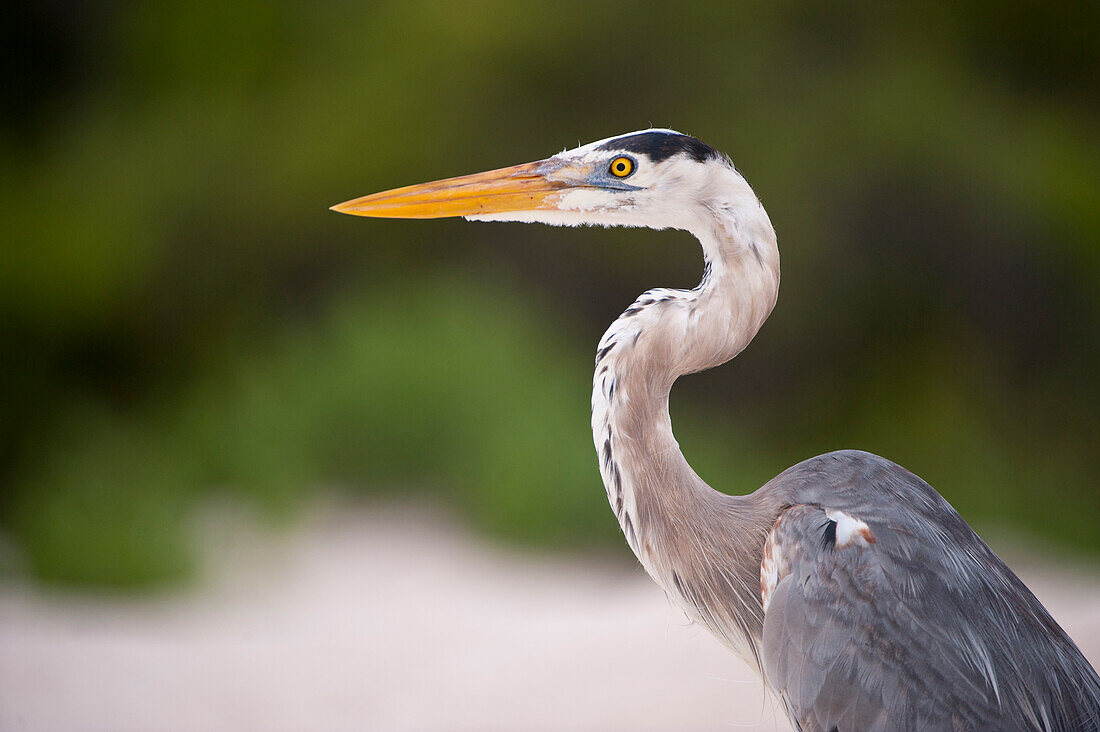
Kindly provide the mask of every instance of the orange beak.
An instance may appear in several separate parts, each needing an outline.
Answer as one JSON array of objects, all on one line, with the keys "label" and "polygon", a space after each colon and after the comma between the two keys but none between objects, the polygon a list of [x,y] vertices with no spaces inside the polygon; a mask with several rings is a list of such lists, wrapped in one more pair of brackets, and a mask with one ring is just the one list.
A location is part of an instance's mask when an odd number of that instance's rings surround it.
[{"label": "orange beak", "polygon": [[576,184],[547,177],[562,166],[548,161],[540,161],[491,171],[399,188],[354,199],[331,207],[334,211],[361,216],[391,218],[434,218],[485,214],[555,208],[560,193]]}]

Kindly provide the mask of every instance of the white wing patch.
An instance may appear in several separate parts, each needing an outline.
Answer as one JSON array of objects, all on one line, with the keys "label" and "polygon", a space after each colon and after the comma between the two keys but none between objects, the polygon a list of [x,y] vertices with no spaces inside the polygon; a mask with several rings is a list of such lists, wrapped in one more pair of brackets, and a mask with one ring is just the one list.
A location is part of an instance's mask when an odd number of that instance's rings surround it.
[{"label": "white wing patch", "polygon": [[836,548],[843,548],[854,543],[860,546],[865,546],[875,543],[875,537],[866,523],[841,511],[826,510],[826,516],[837,524],[836,529]]}]

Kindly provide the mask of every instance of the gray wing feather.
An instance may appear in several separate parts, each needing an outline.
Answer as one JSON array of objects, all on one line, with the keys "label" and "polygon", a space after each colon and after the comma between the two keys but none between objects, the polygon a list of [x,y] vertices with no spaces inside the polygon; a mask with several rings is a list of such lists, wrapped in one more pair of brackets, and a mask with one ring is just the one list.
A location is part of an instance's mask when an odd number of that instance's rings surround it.
[{"label": "gray wing feather", "polygon": [[[866,453],[846,451],[813,458],[788,470],[766,486],[791,496],[793,505],[780,516],[770,538],[781,553],[786,570],[774,589],[764,618],[762,657],[766,677],[782,698],[793,720],[805,730],[969,729],[1100,730],[1100,679],[1073,643],[1021,581],[1008,569],[940,495],[920,479],[891,462]],[[875,542],[837,545],[826,511],[842,511],[867,524]]]}]

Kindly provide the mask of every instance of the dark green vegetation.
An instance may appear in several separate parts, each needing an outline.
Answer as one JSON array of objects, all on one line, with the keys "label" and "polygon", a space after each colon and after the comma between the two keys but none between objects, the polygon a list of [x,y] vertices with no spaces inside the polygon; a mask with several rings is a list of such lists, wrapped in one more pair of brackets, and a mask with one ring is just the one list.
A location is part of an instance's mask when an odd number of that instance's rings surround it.
[{"label": "dark green vegetation", "polygon": [[561,548],[595,540],[623,552],[600,485],[588,433],[588,379],[595,343],[606,324],[650,285],[693,286],[701,269],[696,247],[684,233],[584,230],[442,222],[367,221],[329,213],[328,205],[384,188],[531,160],[570,146],[653,124],[693,133],[730,154],[763,199],[779,232],[785,275],[778,309],[755,343],[731,365],[684,381],[674,394],[673,414],[684,451],[713,486],[733,492],[749,490],[798,459],[839,447],[861,447],[890,457],[925,477],[978,526],[1010,525],[1073,549],[1100,550],[1100,379],[1096,378],[1100,301],[1100,16],[1095,2],[954,4],[917,10],[878,3],[715,3],[687,12],[656,3],[413,3],[109,3],[19,10],[3,43],[11,77],[0,92],[0,320],[4,353],[0,363],[0,525],[38,577],[67,582],[130,586],[183,576],[188,568],[186,518],[203,497],[230,492],[285,516],[316,490],[333,487],[368,492],[430,491],[497,535]]}]

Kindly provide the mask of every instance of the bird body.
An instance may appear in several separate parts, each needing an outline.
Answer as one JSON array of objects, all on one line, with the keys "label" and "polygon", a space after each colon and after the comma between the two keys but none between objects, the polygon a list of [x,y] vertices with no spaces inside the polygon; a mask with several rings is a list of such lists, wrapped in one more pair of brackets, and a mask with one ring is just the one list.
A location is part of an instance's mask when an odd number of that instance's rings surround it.
[{"label": "bird body", "polygon": [[1037,599],[937,492],[913,474],[882,458],[858,451],[832,452],[797,464],[746,496],[714,491],[691,469],[674,439],[668,408],[669,391],[677,377],[717,366],[736,356],[753,338],[775,305],[780,280],[777,238],[763,206],[728,158],[694,138],[669,130],[646,130],[592,143],[535,163],[376,194],[333,207],[351,214],[416,218],[461,215],[470,219],[676,228],[690,231],[701,243],[706,264],[701,284],[692,290],[655,289],[640,296],[609,328],[598,345],[592,395],[592,427],[603,483],[625,538],[645,569],[678,606],[761,672],[799,730],[1100,730],[1100,678]]},{"label": "bird body", "polygon": [[[792,505],[780,514],[768,536],[765,557],[771,556],[778,579],[764,613],[761,648],[766,678],[779,692],[791,716],[806,730],[942,729],[1055,730],[1097,729],[1100,724],[1100,683],[1090,665],[1033,594],[933,488],[916,476],[884,458],[858,451],[840,451],[816,457],[790,468],[757,491],[785,494]],[[844,538],[840,527],[856,517],[863,527]]]}]

